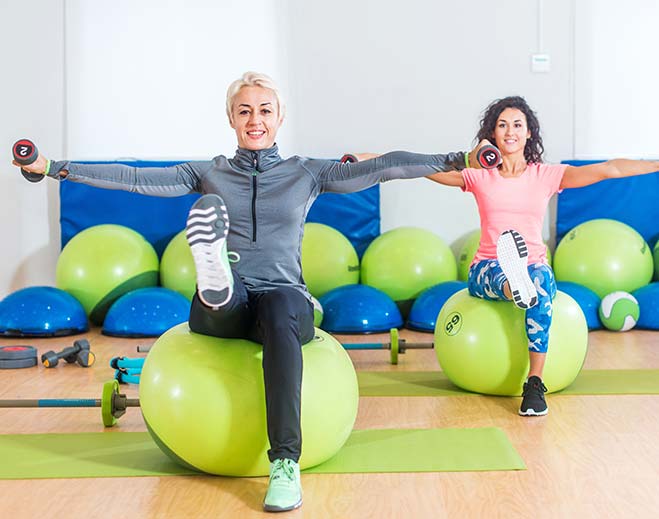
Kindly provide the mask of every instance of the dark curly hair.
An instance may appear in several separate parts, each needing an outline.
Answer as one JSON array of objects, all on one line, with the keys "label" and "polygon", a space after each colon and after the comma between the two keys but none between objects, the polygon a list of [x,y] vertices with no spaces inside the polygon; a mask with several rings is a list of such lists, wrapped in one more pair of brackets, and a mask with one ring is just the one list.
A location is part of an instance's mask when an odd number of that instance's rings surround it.
[{"label": "dark curly hair", "polygon": [[538,119],[535,113],[528,105],[525,99],[519,96],[510,96],[508,97],[496,100],[487,107],[480,122],[480,129],[477,135],[477,140],[487,139],[493,142],[493,135],[497,121],[501,113],[507,108],[514,108],[523,112],[526,117],[528,130],[530,131],[530,136],[526,143],[524,151],[524,156],[527,163],[538,163],[542,162],[542,156],[544,149],[542,138],[540,134],[540,127]]}]

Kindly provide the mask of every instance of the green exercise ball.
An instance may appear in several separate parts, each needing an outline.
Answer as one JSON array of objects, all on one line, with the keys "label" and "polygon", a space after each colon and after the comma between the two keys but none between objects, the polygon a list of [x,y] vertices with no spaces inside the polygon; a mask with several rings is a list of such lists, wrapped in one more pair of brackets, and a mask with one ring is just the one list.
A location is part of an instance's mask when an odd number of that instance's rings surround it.
[{"label": "green exercise ball", "polygon": [[190,247],[186,238],[185,229],[176,235],[168,244],[162,256],[160,264],[160,284],[164,287],[176,291],[191,301],[196,291],[196,270]]},{"label": "green exercise ball", "polygon": [[659,242],[658,240],[654,247],[653,251],[654,273],[654,278],[655,280],[659,280]]},{"label": "green exercise ball", "polygon": [[[139,393],[141,410],[149,431],[160,448],[176,462],[206,473],[230,476],[263,476],[269,473],[267,428],[262,363],[262,346],[243,339],[225,339],[192,333],[185,322],[169,330],[155,342],[145,361],[141,375]],[[302,347],[303,365],[301,424],[303,441],[300,463],[302,469],[322,463],[337,453],[351,433],[357,415],[358,393],[356,373],[347,351],[330,335],[316,328],[316,338]]]},{"label": "green exercise ball", "polygon": [[91,321],[97,325],[102,325],[106,314],[112,303],[124,294],[138,288],[156,286],[158,281],[158,258],[153,246],[141,235],[132,229],[119,225],[105,224],[91,227],[78,233],[69,241],[61,252],[56,265],[56,286],[74,296],[83,306]]},{"label": "green exercise ball", "polygon": [[310,292],[314,297],[319,298],[332,289],[346,285],[359,283],[359,258],[353,246],[347,238],[337,230],[327,225],[316,223],[307,223],[304,227],[304,234],[301,251],[302,274],[307,287]]},{"label": "green exercise ball", "polygon": [[[489,301],[471,296],[465,288],[451,297],[442,308],[437,318],[434,347],[439,364],[446,375],[455,385],[472,392],[496,395],[520,395],[529,369],[529,357],[528,342],[525,329],[525,313],[509,301]],[[553,303],[553,319],[551,327],[549,344],[543,376],[543,381],[550,392],[558,391],[570,385],[581,370],[587,352],[588,330],[586,320],[580,307],[569,295],[559,291]]]},{"label": "green exercise ball", "polygon": [[318,299],[312,296],[311,298],[314,310],[314,327],[320,327],[322,323],[324,316],[324,311],[322,306]]},{"label": "green exercise ball", "polygon": [[454,255],[448,245],[438,236],[432,232],[424,229],[411,227],[402,227],[383,233],[370,244],[362,259],[361,275],[362,283],[381,290],[396,302],[413,300],[426,289],[440,283],[457,279],[457,267]]},{"label": "green exercise ball", "polygon": [[480,242],[481,230],[475,230],[468,234],[458,254],[458,280],[463,281],[468,281],[469,268],[478,249]]},{"label": "green exercise ball", "polygon": [[[468,281],[469,269],[480,244],[481,230],[475,230],[468,234],[458,254],[458,279],[462,281]],[[546,245],[546,255],[548,265],[552,266],[552,256],[551,251],[548,245]]]},{"label": "green exercise ball", "polygon": [[595,219],[580,224],[567,233],[559,243],[554,255],[554,271],[557,280],[574,282],[585,286],[593,291],[601,298],[614,291],[625,291],[630,293],[650,282],[653,274],[653,262],[652,253],[648,245],[639,233],[626,224],[611,219]]}]

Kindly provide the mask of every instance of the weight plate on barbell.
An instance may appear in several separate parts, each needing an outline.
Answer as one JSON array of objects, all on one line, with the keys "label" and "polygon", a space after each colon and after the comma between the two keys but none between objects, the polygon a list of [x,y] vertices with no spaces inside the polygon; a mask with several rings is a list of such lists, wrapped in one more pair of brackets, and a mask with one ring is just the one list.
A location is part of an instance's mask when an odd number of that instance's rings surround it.
[{"label": "weight plate on barbell", "polygon": [[119,385],[117,380],[110,380],[104,383],[101,401],[101,411],[103,423],[105,427],[111,427],[115,425],[117,421],[113,412],[113,399],[115,394],[118,394],[119,390]]},{"label": "weight plate on barbell", "polygon": [[390,330],[390,360],[391,364],[398,365],[399,341],[399,336],[397,327]]}]

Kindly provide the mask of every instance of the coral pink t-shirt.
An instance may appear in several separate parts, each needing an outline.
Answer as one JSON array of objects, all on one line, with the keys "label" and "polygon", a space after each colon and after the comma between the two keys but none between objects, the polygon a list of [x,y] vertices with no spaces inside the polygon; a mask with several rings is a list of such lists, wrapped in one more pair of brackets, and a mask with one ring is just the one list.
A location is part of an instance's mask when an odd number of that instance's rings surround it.
[{"label": "coral pink t-shirt", "polygon": [[462,174],[465,184],[464,191],[473,193],[477,203],[481,222],[481,238],[479,248],[474,258],[474,262],[486,259],[496,258],[496,243],[502,232],[511,229],[518,231],[524,238],[527,244],[529,253],[528,263],[546,263],[546,247],[542,238],[543,222],[549,200],[558,191],[567,165],[554,165],[531,163],[519,177],[505,178],[500,175],[497,169],[490,170],[482,169],[463,169]]}]

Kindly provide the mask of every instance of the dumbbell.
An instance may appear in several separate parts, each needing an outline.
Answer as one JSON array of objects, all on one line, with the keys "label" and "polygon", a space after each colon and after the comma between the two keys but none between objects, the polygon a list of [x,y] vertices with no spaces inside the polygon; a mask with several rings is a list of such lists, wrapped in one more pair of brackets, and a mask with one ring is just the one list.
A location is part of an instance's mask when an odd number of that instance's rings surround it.
[{"label": "dumbbell", "polygon": [[487,169],[493,169],[497,167],[502,161],[501,153],[495,146],[491,145],[486,145],[479,149],[476,157],[479,164],[482,168]]},{"label": "dumbbell", "polygon": [[69,363],[77,363],[83,367],[89,367],[95,363],[95,356],[93,352],[90,351],[90,345],[87,339],[79,339],[74,342],[73,346],[67,347],[60,352],[48,351],[41,356],[41,360],[46,368],[52,368],[58,365],[59,360],[62,359]]},{"label": "dumbbell", "polygon": [[[13,156],[16,162],[22,165],[29,165],[37,160],[39,153],[35,144],[31,141],[27,139],[22,139],[13,144],[12,150]],[[31,182],[39,182],[46,176],[42,174],[32,173],[21,168],[21,172],[26,179]]]}]

